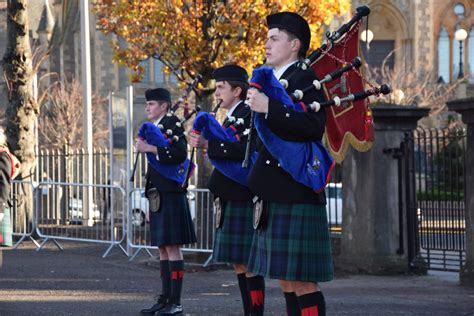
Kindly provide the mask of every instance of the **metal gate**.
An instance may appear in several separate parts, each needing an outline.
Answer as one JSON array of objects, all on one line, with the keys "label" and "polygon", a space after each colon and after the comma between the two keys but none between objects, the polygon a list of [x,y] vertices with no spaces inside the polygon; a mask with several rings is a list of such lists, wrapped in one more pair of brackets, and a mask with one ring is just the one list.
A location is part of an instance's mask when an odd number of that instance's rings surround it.
[{"label": "metal gate", "polygon": [[450,271],[459,271],[465,260],[465,158],[467,137],[465,128],[443,129],[425,129],[419,128],[412,133],[407,133],[401,147],[405,147],[406,151],[403,156],[405,160],[404,166],[406,183],[406,191],[404,195],[406,200],[409,257],[411,266],[417,268]]}]

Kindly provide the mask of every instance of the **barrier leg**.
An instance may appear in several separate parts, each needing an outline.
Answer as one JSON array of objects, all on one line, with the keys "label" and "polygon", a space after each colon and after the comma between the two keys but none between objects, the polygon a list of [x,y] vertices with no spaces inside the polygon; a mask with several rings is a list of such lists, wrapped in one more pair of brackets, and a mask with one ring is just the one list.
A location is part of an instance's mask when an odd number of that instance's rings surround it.
[{"label": "barrier leg", "polygon": [[48,238],[46,238],[39,246],[39,247],[35,250],[39,252],[50,239],[52,240],[55,245],[56,245],[58,249],[62,251],[63,250],[65,249],[54,239]]},{"label": "barrier leg", "polygon": [[150,249],[144,248],[137,248],[137,250],[132,256],[129,260],[129,261],[133,261],[138,254],[144,249],[147,252],[150,257],[153,257],[152,253],[148,250]]},{"label": "barrier leg", "polygon": [[12,248],[14,250],[18,248],[21,243],[25,240],[27,236],[25,235],[23,235],[15,244]]},{"label": "barrier leg", "polygon": [[105,252],[102,256],[102,258],[103,258],[107,257],[109,253],[112,249],[115,246],[119,247],[120,251],[121,249],[123,253],[127,256],[128,256],[128,254],[124,248],[120,243],[112,243]]},{"label": "barrier leg", "polygon": [[212,260],[213,257],[212,252],[211,254],[203,265],[204,268],[208,267],[208,266]]},{"label": "barrier leg", "polygon": [[27,237],[36,245],[37,249],[38,247],[39,249],[40,245],[31,235]]}]

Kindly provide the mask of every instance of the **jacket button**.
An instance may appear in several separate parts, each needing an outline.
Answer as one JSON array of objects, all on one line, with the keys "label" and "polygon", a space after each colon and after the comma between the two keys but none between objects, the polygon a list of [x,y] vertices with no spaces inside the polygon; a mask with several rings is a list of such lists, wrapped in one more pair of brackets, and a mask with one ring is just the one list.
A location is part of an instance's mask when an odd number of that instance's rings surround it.
[{"label": "jacket button", "polygon": [[221,143],[220,146],[223,147],[224,145],[224,143]]},{"label": "jacket button", "polygon": [[289,115],[291,114],[287,113],[285,115],[287,118],[291,116]]},{"label": "jacket button", "polygon": [[270,165],[270,160],[266,160],[266,164],[269,165]]}]

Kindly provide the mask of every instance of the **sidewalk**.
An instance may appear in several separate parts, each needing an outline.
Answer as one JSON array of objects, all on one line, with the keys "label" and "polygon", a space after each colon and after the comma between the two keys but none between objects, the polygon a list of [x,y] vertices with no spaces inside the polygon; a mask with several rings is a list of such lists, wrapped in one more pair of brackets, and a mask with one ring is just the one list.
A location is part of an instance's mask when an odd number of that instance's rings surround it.
[{"label": "sidewalk", "polygon": [[[138,311],[152,303],[156,288],[159,288],[159,271],[148,265],[149,261],[144,252],[131,262],[115,248],[106,259],[100,258],[107,246],[78,243],[61,243],[66,250],[60,251],[50,243],[40,252],[36,252],[31,243],[24,243],[18,250],[4,251],[4,265],[0,272],[0,315],[138,315]],[[474,288],[461,287],[456,273],[438,273],[423,276],[409,275],[387,276],[350,275],[338,274],[334,281],[321,285],[326,298],[327,315],[474,315]],[[238,286],[233,272],[229,269],[206,271],[197,266],[188,265],[186,270],[183,300],[186,315],[242,315]],[[275,280],[267,280],[265,315],[285,315],[283,297]]]}]

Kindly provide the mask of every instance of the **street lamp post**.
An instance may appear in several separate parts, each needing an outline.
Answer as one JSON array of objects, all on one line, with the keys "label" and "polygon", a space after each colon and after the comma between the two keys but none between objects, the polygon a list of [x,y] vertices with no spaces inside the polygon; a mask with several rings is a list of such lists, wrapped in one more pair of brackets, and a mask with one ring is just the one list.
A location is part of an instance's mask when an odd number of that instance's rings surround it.
[{"label": "street lamp post", "polygon": [[370,48],[370,43],[373,39],[374,35],[372,31],[369,29],[362,31],[360,37],[362,41],[366,43],[367,49],[368,51]]},{"label": "street lamp post", "polygon": [[459,45],[460,53],[459,68],[458,79],[462,79],[464,77],[463,66],[463,60],[462,62],[463,56],[463,52],[462,54],[463,46],[463,42],[467,37],[467,31],[461,28],[462,29],[458,29],[455,33],[455,39],[459,41]]},{"label": "street lamp post", "polygon": [[369,29],[368,29],[361,32],[360,37],[361,40],[366,43],[367,54],[366,59],[366,63],[369,64],[369,59],[370,43],[373,39],[374,35],[372,31]]},{"label": "street lamp post", "polygon": [[87,185],[84,190],[83,197],[84,204],[83,205],[83,225],[92,226],[93,224],[93,192],[91,187],[89,187],[93,182],[93,157],[92,153],[93,149],[92,128],[92,119],[91,74],[90,36],[89,23],[89,0],[81,0],[80,3],[81,29],[81,59],[82,67],[81,72],[83,89],[82,93],[83,97],[83,141],[87,153],[84,165],[85,174],[84,183]]},{"label": "street lamp post", "polygon": [[403,91],[404,90],[399,89],[395,89],[391,95],[391,99],[396,102],[394,103],[397,104],[401,104],[402,100],[404,99],[405,95]]}]

